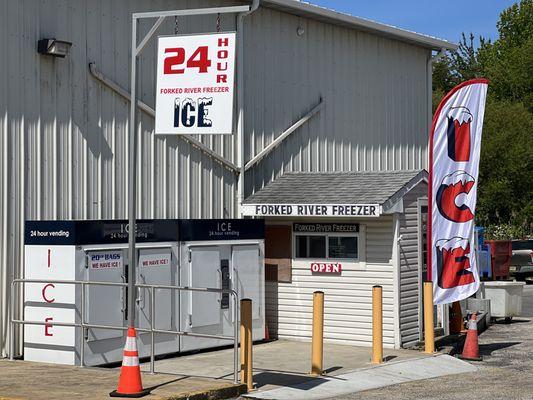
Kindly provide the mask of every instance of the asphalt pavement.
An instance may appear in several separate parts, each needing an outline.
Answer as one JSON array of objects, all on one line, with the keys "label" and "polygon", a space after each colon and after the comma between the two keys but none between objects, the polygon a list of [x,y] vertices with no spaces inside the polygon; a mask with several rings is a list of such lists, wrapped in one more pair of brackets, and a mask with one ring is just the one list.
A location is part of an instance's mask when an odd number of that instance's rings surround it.
[{"label": "asphalt pavement", "polygon": [[493,325],[479,337],[480,349],[483,361],[471,363],[478,367],[477,371],[473,372],[389,386],[385,388],[367,391],[334,398],[341,400],[393,400],[416,399],[439,400],[479,399],[488,400],[504,399],[509,400],[533,400],[533,285],[524,286],[522,317],[513,319],[510,324],[506,324],[502,321]]},{"label": "asphalt pavement", "polygon": [[525,317],[533,317],[533,284],[529,284],[529,285],[524,286],[523,295],[522,302],[523,300],[522,316]]}]

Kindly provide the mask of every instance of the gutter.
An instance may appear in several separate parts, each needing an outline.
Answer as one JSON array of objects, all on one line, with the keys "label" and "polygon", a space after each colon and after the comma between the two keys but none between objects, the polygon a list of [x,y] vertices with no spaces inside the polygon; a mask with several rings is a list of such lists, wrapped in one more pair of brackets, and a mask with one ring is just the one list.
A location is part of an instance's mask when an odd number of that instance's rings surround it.
[{"label": "gutter", "polygon": [[245,160],[244,143],[244,76],[243,72],[244,60],[244,18],[256,11],[259,8],[260,0],[253,0],[250,10],[238,14],[237,19],[237,104],[238,110],[237,133],[237,164],[240,170],[238,177],[237,185],[236,208],[238,217],[242,219],[242,203],[244,199]]},{"label": "gutter", "polygon": [[401,261],[400,257],[401,247],[400,243],[402,239],[400,221],[400,214],[395,212],[393,215],[393,233],[394,231],[393,242],[392,262],[393,270],[393,295],[394,307],[393,305],[394,313],[394,349],[400,349],[402,344],[401,329]]}]

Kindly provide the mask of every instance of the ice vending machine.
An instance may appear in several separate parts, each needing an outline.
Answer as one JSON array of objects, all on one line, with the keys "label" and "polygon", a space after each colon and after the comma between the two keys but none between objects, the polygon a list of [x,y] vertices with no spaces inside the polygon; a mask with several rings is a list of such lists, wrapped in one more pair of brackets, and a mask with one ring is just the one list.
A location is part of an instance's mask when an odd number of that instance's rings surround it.
[{"label": "ice vending machine", "polygon": [[[253,340],[261,340],[265,338],[264,245],[264,221],[259,219],[235,219],[233,220],[180,220],[179,225],[181,254],[180,271],[180,281],[182,286],[201,287],[230,288],[237,292],[240,299],[249,297],[252,301]],[[190,292],[182,292],[180,298],[180,321],[182,330],[188,332],[233,336],[233,302],[229,294]],[[219,346],[229,344],[222,340],[183,336],[180,342],[180,351],[187,351]]]},{"label": "ice vending machine", "polygon": [[[42,280],[90,281],[122,283],[128,282],[128,225],[126,221],[115,220],[81,221],[27,221],[25,228],[25,255],[24,278]],[[54,322],[81,323],[82,285],[49,283],[26,283],[24,293],[24,319],[30,321],[42,321],[48,325],[24,325],[24,356],[26,360],[75,365],[80,365],[81,328],[54,325]],[[138,257],[137,282],[176,285],[178,280],[179,248],[177,238],[177,220],[138,220],[137,225]],[[127,288],[118,286],[85,285],[84,323],[103,326],[127,326],[129,319]],[[126,331],[107,329],[87,328],[84,341],[85,365],[98,365],[121,361]],[[176,329],[179,323],[178,314],[178,295],[173,296],[165,291],[156,291],[157,314],[154,322],[157,329]],[[179,339],[171,335],[157,335],[155,343],[155,353],[161,354],[179,351]],[[137,302],[137,326],[144,326],[149,318],[149,301],[144,292],[139,291]],[[149,354],[150,344],[149,334],[139,334],[138,347],[141,356]]]},{"label": "ice vending machine", "polygon": [[[82,291],[81,285],[49,283],[56,280],[126,283],[128,279],[128,225],[126,221],[112,220],[96,221],[27,221],[25,229],[25,259],[24,278],[42,280],[46,282],[25,284],[24,299],[24,320],[45,322],[47,325],[24,325],[24,356],[26,360],[76,365],[80,364],[81,343],[83,343],[85,365],[99,365],[121,361],[126,331],[90,327],[86,331],[82,341],[80,328],[53,325],[55,323],[81,323]],[[136,282],[143,284],[236,289],[240,298],[251,298],[253,302],[253,340],[263,340],[265,329],[264,288],[264,222],[260,220],[138,220],[137,225],[137,257]],[[159,330],[170,330],[233,336],[233,303],[229,294],[156,289],[154,327]],[[126,287],[106,286],[87,284],[85,289],[84,320],[86,324],[102,326],[128,326],[129,316]],[[155,334],[155,355],[188,351],[231,344],[227,341],[166,334]],[[136,327],[150,328],[150,293],[148,288],[136,289]],[[150,334],[138,332],[139,357],[150,356]]]}]

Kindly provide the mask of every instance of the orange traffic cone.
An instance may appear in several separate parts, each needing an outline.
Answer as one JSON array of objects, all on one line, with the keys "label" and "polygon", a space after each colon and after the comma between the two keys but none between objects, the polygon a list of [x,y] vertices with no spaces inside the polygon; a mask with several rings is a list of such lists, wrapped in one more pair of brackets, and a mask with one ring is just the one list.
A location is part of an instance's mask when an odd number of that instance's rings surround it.
[{"label": "orange traffic cone", "polygon": [[459,301],[457,301],[452,303],[450,314],[450,320],[449,324],[450,328],[450,334],[460,334],[463,329],[463,319],[462,315],[461,308]]},{"label": "orange traffic cone", "polygon": [[110,397],[115,397],[138,398],[149,394],[149,390],[143,390],[139,362],[136,340],[136,333],[134,327],[129,327],[123,355],[123,359],[119,381],[117,390],[110,393]]},{"label": "orange traffic cone", "polygon": [[479,352],[478,338],[477,323],[477,315],[474,313],[468,323],[468,328],[466,340],[463,349],[463,353],[458,357],[465,360],[478,361],[482,361]]}]

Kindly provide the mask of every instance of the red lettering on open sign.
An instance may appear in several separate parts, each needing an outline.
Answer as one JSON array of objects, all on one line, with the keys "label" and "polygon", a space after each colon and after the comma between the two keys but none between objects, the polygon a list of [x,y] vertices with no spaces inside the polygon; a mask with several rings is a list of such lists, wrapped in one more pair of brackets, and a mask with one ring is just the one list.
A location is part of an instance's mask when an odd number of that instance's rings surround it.
[{"label": "red lettering on open sign", "polygon": [[342,271],[342,267],[341,263],[327,263],[313,262],[315,263],[311,263],[310,268],[312,273],[338,274],[341,274]]}]

